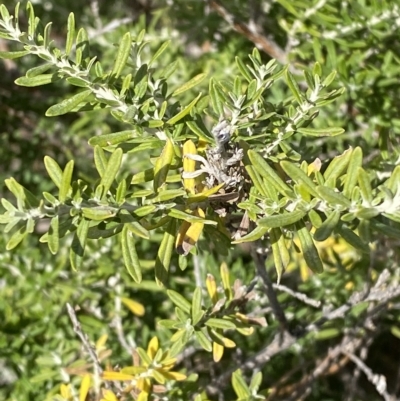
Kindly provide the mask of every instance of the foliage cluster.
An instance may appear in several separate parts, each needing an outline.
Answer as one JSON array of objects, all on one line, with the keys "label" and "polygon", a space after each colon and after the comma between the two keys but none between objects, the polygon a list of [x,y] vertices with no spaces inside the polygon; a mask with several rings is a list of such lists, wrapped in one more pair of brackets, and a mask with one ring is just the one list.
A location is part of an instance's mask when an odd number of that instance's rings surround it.
[{"label": "foliage cluster", "polygon": [[[340,398],[344,390],[355,400],[364,397],[364,382],[350,383],[345,372],[363,373],[376,395],[385,399],[399,392],[396,379],[382,368],[379,349],[381,341],[398,344],[398,241],[400,237],[400,175],[397,134],[400,127],[398,100],[400,68],[399,44],[395,39],[400,7],[386,2],[313,1],[312,6],[280,0],[247,6],[244,0],[192,2],[176,0],[125,19],[116,12],[114,21],[107,20],[108,5],[97,2],[68,16],[65,29],[53,29],[48,17],[60,23],[68,7],[75,8],[75,3],[53,9],[46,17],[41,5],[0,5],[0,37],[6,47],[0,52],[7,73],[21,89],[5,86],[1,101],[3,125],[12,153],[2,150],[4,185],[0,223],[4,226],[0,309],[4,317],[0,358],[6,386],[0,393],[6,400],[42,399],[69,400],[232,399],[241,400],[302,398]],[[269,26],[274,29],[270,36],[259,33]],[[251,19],[257,28],[242,22]],[[230,28],[242,34],[233,37]],[[45,162],[38,166],[38,154]]]}]

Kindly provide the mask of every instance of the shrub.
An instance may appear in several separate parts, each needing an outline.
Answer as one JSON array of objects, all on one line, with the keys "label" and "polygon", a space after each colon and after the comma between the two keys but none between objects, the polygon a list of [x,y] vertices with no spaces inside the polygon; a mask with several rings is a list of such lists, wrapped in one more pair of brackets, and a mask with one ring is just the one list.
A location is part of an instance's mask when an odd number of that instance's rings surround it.
[{"label": "shrub", "polygon": [[[400,172],[396,145],[399,126],[397,99],[400,73],[395,24],[400,9],[394,5],[358,2],[318,2],[310,8],[280,0],[269,9],[266,3],[252,6],[275,20],[275,34],[268,39],[237,18],[245,2],[233,1],[229,10],[217,1],[192,3],[172,2],[169,8],[156,10],[150,21],[139,20],[134,26],[120,26],[101,39],[75,22],[75,13],[69,13],[65,38],[61,28],[54,40],[50,27],[28,2],[22,18],[18,2],[13,13],[1,4],[0,35],[8,47],[0,55],[11,67],[21,56],[27,71],[14,82],[27,91],[11,93],[3,128],[19,153],[4,155],[11,164],[17,160],[28,173],[10,169],[15,177],[4,179],[8,191],[2,198],[3,213],[0,217],[6,236],[1,308],[4,314],[2,358],[6,399],[104,400],[131,399],[226,399],[249,400],[258,399],[341,398],[344,390],[354,397],[363,397],[363,382],[351,384],[347,375],[353,370],[357,378],[362,371],[375,393],[387,398],[399,391],[393,378],[382,369],[379,346],[383,338],[395,344],[399,335],[397,305],[399,294],[397,269],[399,229]],[[222,22],[202,15],[206,4],[267,54],[254,49],[245,57],[243,38],[221,35],[219,41],[211,38]],[[218,50],[195,60],[183,51],[194,48],[185,41],[163,40],[162,26],[169,26],[171,38],[179,31]],[[11,131],[18,123],[13,115],[17,107],[35,132],[32,146],[26,144],[26,126],[19,125],[14,138]],[[37,154],[43,155],[48,181],[41,166],[31,170]],[[105,14],[107,6],[97,11],[97,26]],[[206,24],[209,37],[193,29]],[[46,119],[30,116],[30,112],[45,113]],[[260,12],[259,25],[266,23]]]}]

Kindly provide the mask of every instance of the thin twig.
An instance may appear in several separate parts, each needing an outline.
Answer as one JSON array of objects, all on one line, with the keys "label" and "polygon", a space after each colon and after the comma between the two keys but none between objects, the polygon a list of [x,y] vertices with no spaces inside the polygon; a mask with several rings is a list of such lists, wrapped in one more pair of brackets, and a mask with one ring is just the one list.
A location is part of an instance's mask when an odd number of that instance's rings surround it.
[{"label": "thin twig", "polygon": [[283,64],[287,64],[287,55],[284,51],[277,43],[270,39],[260,34],[254,29],[250,26],[239,20],[231,13],[221,4],[216,0],[208,0],[208,3],[212,9],[216,11],[225,21],[231,25],[233,29],[244,36],[262,50],[273,58],[274,58]]},{"label": "thin twig", "polygon": [[252,255],[256,266],[256,270],[258,275],[261,279],[264,285],[265,291],[271,306],[273,312],[281,327],[284,331],[288,331],[288,323],[284,312],[281,306],[278,301],[272,282],[269,276],[265,266],[265,257],[255,250],[255,245],[252,250]]},{"label": "thin twig", "polygon": [[350,358],[356,365],[366,376],[369,381],[374,385],[377,392],[383,397],[385,401],[393,401],[393,398],[388,394],[386,390],[387,386],[386,379],[384,375],[374,374],[372,370],[357,356],[354,353],[343,350],[342,353]]},{"label": "thin twig", "polygon": [[[103,370],[98,359],[94,348],[90,345],[88,337],[83,331],[80,323],[76,315],[74,308],[68,303],[66,304],[67,310],[73,325],[73,329],[80,339],[84,347],[88,353],[93,363],[96,377],[100,377],[103,372]],[[109,388],[108,384],[106,381],[105,384],[106,388]]]},{"label": "thin twig", "polygon": [[275,284],[274,282],[273,287],[273,288],[286,293],[303,302],[306,304],[315,308],[320,308],[321,306],[321,301],[317,301],[311,298],[307,297],[304,293],[296,292],[291,289],[290,288],[280,284]]}]

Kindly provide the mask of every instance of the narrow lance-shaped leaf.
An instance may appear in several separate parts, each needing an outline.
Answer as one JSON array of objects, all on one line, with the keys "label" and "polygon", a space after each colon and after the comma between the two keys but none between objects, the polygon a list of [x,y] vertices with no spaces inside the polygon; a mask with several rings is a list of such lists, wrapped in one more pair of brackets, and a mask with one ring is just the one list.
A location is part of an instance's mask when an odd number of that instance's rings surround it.
[{"label": "narrow lance-shaped leaf", "polygon": [[167,290],[167,294],[168,296],[174,304],[188,314],[190,314],[191,309],[191,305],[190,302],[179,293],[173,290]]},{"label": "narrow lance-shaped leaf", "polygon": [[237,394],[239,400],[243,400],[248,399],[251,397],[251,393],[247,385],[244,380],[240,369],[237,369],[232,375],[232,385],[236,394]]},{"label": "narrow lance-shaped leaf", "polygon": [[344,196],[344,195],[339,192],[337,192],[331,188],[324,186],[320,186],[316,189],[320,197],[331,205],[339,205],[348,208],[351,206],[351,201]]},{"label": "narrow lance-shaped leaf", "polygon": [[15,232],[13,234],[9,240],[6,246],[6,250],[11,250],[18,246],[22,241],[28,234],[27,228],[25,225]]},{"label": "narrow lance-shaped leaf", "polygon": [[151,66],[154,61],[161,56],[162,53],[166,50],[169,45],[171,41],[169,40],[165,42],[164,42],[160,47],[154,54],[149,62],[149,66]]},{"label": "narrow lance-shaped leaf", "polygon": [[84,90],[61,102],[55,105],[50,107],[46,112],[46,116],[51,117],[62,115],[67,113],[72,110],[76,107],[91,95],[91,90]]},{"label": "narrow lance-shaped leaf", "polygon": [[303,222],[300,222],[296,224],[298,229],[297,234],[299,238],[301,247],[303,254],[305,260],[308,266],[313,272],[318,273],[323,273],[323,265],[312,237],[307,228]]},{"label": "narrow lance-shaped leaf", "polygon": [[118,78],[121,75],[122,71],[126,64],[128,60],[131,48],[132,39],[129,31],[123,37],[120,43],[117,55],[114,64],[113,69],[111,74],[114,78]]},{"label": "narrow lance-shaped leaf", "polygon": [[207,352],[211,352],[212,350],[212,346],[211,342],[207,336],[206,336],[202,330],[195,330],[195,333],[194,331],[197,340],[202,348],[206,350]]},{"label": "narrow lance-shaped leaf", "polygon": [[314,196],[318,196],[316,189],[316,184],[312,180],[303,170],[294,164],[290,162],[286,161],[281,161],[281,165],[286,174],[297,183],[302,182],[310,194]]},{"label": "narrow lance-shaped leaf", "polygon": [[366,204],[368,206],[370,206],[373,200],[373,197],[371,183],[368,174],[363,168],[359,167],[357,173],[357,178],[361,193],[363,200]]},{"label": "narrow lance-shaped leaf", "polygon": [[180,120],[190,113],[191,110],[195,105],[202,95],[202,93],[200,93],[191,103],[178,113],[167,121],[167,124],[173,125]]},{"label": "narrow lance-shaped leaf", "polygon": [[129,140],[138,136],[135,130],[127,130],[113,133],[100,135],[90,138],[88,142],[91,146],[96,146],[105,147],[129,141]]},{"label": "narrow lance-shaped leaf", "polygon": [[[180,230],[179,234],[179,238],[177,237],[176,245],[176,249],[178,253],[186,256],[197,242],[203,230],[204,226],[204,221],[200,221],[194,222],[188,225],[187,225],[185,220],[182,224],[182,227],[184,227],[183,231]],[[204,211],[200,208],[196,208],[198,209],[194,212],[198,217],[204,218],[205,216]]]},{"label": "narrow lance-shaped leaf", "polygon": [[310,128],[306,127],[308,128],[297,128],[296,131],[304,135],[309,136],[320,137],[329,136],[331,137],[343,134],[344,133],[344,129],[339,127],[319,128]]},{"label": "narrow lance-shaped leaf", "polygon": [[45,167],[51,179],[58,188],[62,187],[61,186],[62,177],[63,173],[62,170],[58,164],[55,160],[48,156],[44,156],[44,161]]},{"label": "narrow lance-shaped leaf", "polygon": [[205,72],[197,75],[195,77],[191,79],[187,82],[175,90],[172,94],[172,96],[176,96],[188,90],[197,85],[202,81],[203,81],[206,76]]},{"label": "narrow lance-shaped leaf", "polygon": [[100,146],[95,146],[94,153],[94,160],[96,168],[101,178],[102,176],[103,178],[108,163],[107,159],[103,150]]},{"label": "narrow lance-shaped leaf", "polygon": [[165,285],[168,277],[168,273],[174,245],[176,233],[176,220],[172,218],[167,227],[160,245],[157,255],[155,266],[155,273],[156,281],[159,286]]},{"label": "narrow lance-shaped leaf", "polygon": [[27,87],[32,87],[41,86],[55,82],[59,80],[60,79],[57,74],[43,74],[41,75],[37,75],[33,77],[29,77],[27,76],[16,79],[15,82],[17,85]]},{"label": "narrow lance-shaped leaf", "polygon": [[59,216],[57,215],[51,219],[51,221],[48,233],[48,245],[50,252],[54,255],[58,252],[59,246]]},{"label": "narrow lance-shaped leaf", "polygon": [[285,195],[290,192],[290,188],[286,184],[279,176],[260,155],[256,152],[252,150],[248,150],[248,155],[251,163],[254,167],[261,176],[266,179],[269,184],[274,186],[276,190],[280,192],[281,194]]},{"label": "narrow lance-shaped leaf", "polygon": [[59,189],[59,200],[62,204],[66,201],[68,194],[71,188],[71,182],[74,165],[74,161],[72,160],[67,163],[63,172]]},{"label": "narrow lance-shaped leaf", "polygon": [[353,150],[351,155],[349,163],[347,169],[346,179],[345,180],[343,189],[343,193],[346,198],[350,198],[353,190],[356,185],[357,181],[357,174],[358,170],[362,165],[362,156],[363,158],[362,150],[359,146]]},{"label": "narrow lance-shaped leaf", "polygon": [[160,155],[155,164],[154,169],[154,175],[153,188],[156,193],[158,192],[160,188],[165,182],[170,168],[174,153],[174,145],[172,141],[167,137],[166,143]]},{"label": "narrow lance-shaped leaf", "polygon": [[86,373],[82,380],[79,392],[79,401],[84,401],[88,398],[87,397],[91,384],[91,375]]},{"label": "narrow lance-shaped leaf", "polygon": [[326,169],[324,173],[324,177],[326,181],[330,180],[334,184],[337,178],[341,176],[341,174],[345,171],[347,167],[352,153],[352,149],[348,149],[341,155],[337,156],[331,161],[329,165]]},{"label": "narrow lance-shaped leaf", "polygon": [[121,165],[123,153],[122,149],[118,148],[113,152],[108,161],[107,166],[101,179],[100,183],[104,188],[103,197],[105,197],[115,179],[116,176],[119,171]]},{"label": "narrow lance-shaped leaf", "polygon": [[263,218],[258,221],[259,226],[272,228],[283,227],[295,223],[301,219],[306,215],[306,212],[301,210],[296,210],[292,212],[285,213],[269,216]]},{"label": "narrow lance-shaped leaf", "polygon": [[277,282],[279,283],[283,272],[289,263],[290,257],[288,250],[286,246],[284,237],[281,230],[278,228],[273,228],[270,232],[271,245],[273,253],[273,256],[275,267],[277,274]]},{"label": "narrow lance-shaped leaf", "polygon": [[288,69],[286,69],[285,74],[286,81],[292,93],[299,104],[302,104],[303,102],[301,93],[297,83],[293,76]]},{"label": "narrow lance-shaped leaf", "polygon": [[237,244],[247,242],[253,242],[261,238],[268,232],[270,228],[267,226],[257,226],[255,229],[248,234],[232,242],[233,244]]},{"label": "narrow lance-shaped leaf", "polygon": [[123,229],[121,233],[121,238],[122,252],[125,266],[128,272],[135,282],[140,283],[142,278],[141,268],[138,256],[136,251],[135,242],[132,232],[128,228],[128,224],[125,224]]},{"label": "narrow lance-shaped leaf", "polygon": [[66,55],[69,56],[70,52],[71,52],[75,37],[75,20],[74,13],[71,12],[69,15],[67,25],[67,34],[65,50]]},{"label": "narrow lance-shaped leaf", "polygon": [[78,270],[82,263],[83,258],[86,245],[87,237],[89,226],[89,220],[82,218],[78,226],[71,245],[70,252],[70,259],[71,265],[74,270]]},{"label": "narrow lance-shaped leaf", "polygon": [[224,115],[223,114],[223,104],[218,94],[216,86],[213,82],[214,82],[211,78],[209,88],[209,92],[211,100],[211,103],[215,113],[220,116]]},{"label": "narrow lance-shaped leaf", "polygon": [[229,301],[231,300],[233,296],[231,287],[230,282],[230,276],[228,266],[225,261],[223,262],[220,267],[220,275],[222,280],[224,292],[226,296],[226,297]]},{"label": "narrow lance-shaped leaf", "polygon": [[232,322],[228,320],[224,319],[216,318],[209,318],[205,323],[205,325],[213,328],[220,329],[235,329],[236,327],[236,325]]},{"label": "narrow lance-shaped leaf", "polygon": [[[196,164],[195,160],[189,158],[185,155],[197,155],[197,150],[193,141],[189,140],[184,143],[183,148],[183,172],[191,173],[195,172]],[[190,195],[195,193],[195,178],[183,178],[183,183],[184,187]]]},{"label": "narrow lance-shaped leaf", "polygon": [[196,287],[195,292],[194,290],[191,308],[192,324],[195,325],[199,322],[204,313],[202,310],[202,288],[200,287]]},{"label": "narrow lance-shaped leaf", "polygon": [[361,251],[367,255],[370,251],[368,245],[363,242],[360,237],[351,230],[348,228],[344,226],[340,227],[336,227],[335,231],[342,236],[345,241],[355,248]]},{"label": "narrow lance-shaped leaf", "polygon": [[14,59],[22,57],[31,53],[28,51],[0,51],[0,59]]},{"label": "narrow lance-shaped leaf", "polygon": [[314,239],[317,241],[323,241],[327,239],[331,234],[337,225],[338,225],[340,217],[340,212],[336,210],[333,211],[333,212],[329,214],[327,218],[322,224],[315,232],[314,235]]}]

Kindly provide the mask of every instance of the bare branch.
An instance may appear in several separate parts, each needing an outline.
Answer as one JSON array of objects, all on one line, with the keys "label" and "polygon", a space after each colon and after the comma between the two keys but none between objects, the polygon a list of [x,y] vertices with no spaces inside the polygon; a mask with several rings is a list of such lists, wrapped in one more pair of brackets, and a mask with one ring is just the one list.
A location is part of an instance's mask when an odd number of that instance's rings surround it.
[{"label": "bare branch", "polygon": [[265,257],[255,250],[255,244],[252,249],[252,255],[256,266],[256,270],[258,275],[261,279],[264,285],[266,294],[270,303],[272,310],[280,325],[283,330],[288,331],[288,323],[284,312],[281,306],[278,301],[272,282],[269,277],[268,273],[265,266]]},{"label": "bare branch", "polygon": [[263,51],[283,64],[287,64],[287,55],[281,47],[271,39],[267,38],[259,33],[249,25],[241,21],[238,21],[236,17],[232,14],[221,4],[216,0],[209,0],[208,3],[212,9],[216,11],[225,21],[231,25],[233,29],[244,36],[253,43],[259,48]]},{"label": "bare branch", "polygon": [[[96,377],[100,377],[103,372],[103,370],[97,357],[95,350],[89,342],[88,336],[84,333],[75,312],[74,308],[68,303],[66,305],[68,313],[72,322],[74,332],[77,334],[90,357],[93,363]],[[109,387],[107,382],[105,382],[106,389]]]},{"label": "bare branch", "polygon": [[275,284],[274,282],[273,287],[273,288],[286,293],[303,302],[306,304],[315,308],[320,308],[321,306],[321,301],[317,301],[311,298],[307,297],[304,293],[296,292],[291,289],[290,288],[280,284]]},{"label": "bare branch", "polygon": [[386,388],[387,388],[386,379],[384,375],[374,374],[372,370],[358,357],[353,353],[343,350],[342,353],[349,357],[356,365],[366,376],[369,381],[374,385],[377,392],[383,397],[385,401],[393,401],[393,398],[387,393]]}]

